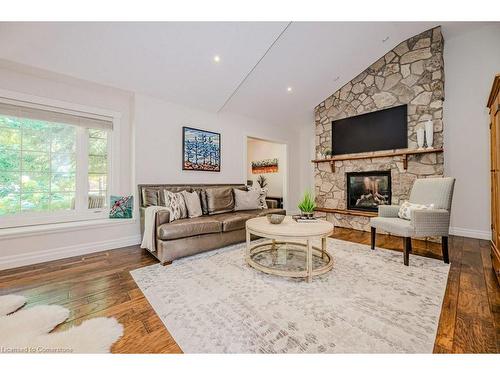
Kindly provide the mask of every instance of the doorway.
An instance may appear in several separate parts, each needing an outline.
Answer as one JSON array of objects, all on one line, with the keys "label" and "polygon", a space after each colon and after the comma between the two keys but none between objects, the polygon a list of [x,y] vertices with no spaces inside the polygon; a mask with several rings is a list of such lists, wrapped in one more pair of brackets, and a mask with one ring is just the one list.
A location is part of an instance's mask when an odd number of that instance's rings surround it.
[{"label": "doorway", "polygon": [[247,137],[247,185],[251,185],[255,187],[264,187],[267,191],[268,208],[285,208],[287,201],[287,145],[283,143],[251,137]]}]

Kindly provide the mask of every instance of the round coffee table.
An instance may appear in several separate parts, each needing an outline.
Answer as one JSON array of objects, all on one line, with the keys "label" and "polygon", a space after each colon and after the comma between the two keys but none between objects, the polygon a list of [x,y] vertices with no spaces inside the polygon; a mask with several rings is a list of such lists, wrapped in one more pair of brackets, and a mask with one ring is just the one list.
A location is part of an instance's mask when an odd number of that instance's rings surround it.
[{"label": "round coffee table", "polygon": [[[306,278],[307,282],[311,282],[313,276],[321,275],[329,271],[333,268],[333,260],[326,250],[326,238],[332,234],[334,227],[332,223],[322,220],[318,220],[313,223],[297,223],[292,217],[287,216],[281,224],[270,224],[265,216],[251,219],[246,222],[246,245],[247,249],[246,258],[247,263],[252,267],[258,270],[269,274],[288,277],[301,277]],[[277,252],[278,246],[289,245],[294,247],[295,251],[302,251],[305,255],[305,267],[302,269],[283,269],[272,264],[265,265],[256,261],[256,257],[266,252]],[[267,238],[271,240],[251,246],[251,235]],[[321,238],[321,249],[312,245],[312,239]],[[314,257],[318,257],[323,262],[317,267],[313,268]]]}]

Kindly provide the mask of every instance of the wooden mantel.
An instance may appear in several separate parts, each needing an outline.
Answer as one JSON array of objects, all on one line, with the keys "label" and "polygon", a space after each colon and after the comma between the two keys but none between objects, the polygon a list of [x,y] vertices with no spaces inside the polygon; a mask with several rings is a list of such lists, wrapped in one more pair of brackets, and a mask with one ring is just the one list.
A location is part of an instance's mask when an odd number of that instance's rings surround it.
[{"label": "wooden mantel", "polygon": [[348,215],[357,216],[370,217],[374,217],[378,216],[378,212],[367,211],[351,210],[339,209],[320,207],[318,207],[314,210],[318,212],[329,213],[335,213]]},{"label": "wooden mantel", "polygon": [[430,149],[408,149],[393,151],[383,152],[370,155],[364,154],[352,154],[335,156],[331,158],[315,159],[310,161],[317,164],[320,163],[325,163],[325,162],[330,164],[332,173],[336,172],[335,171],[335,161],[353,160],[368,159],[401,156],[403,157],[403,166],[406,171],[408,167],[408,156],[412,155],[434,153],[439,153],[443,152],[443,148],[434,148]]}]

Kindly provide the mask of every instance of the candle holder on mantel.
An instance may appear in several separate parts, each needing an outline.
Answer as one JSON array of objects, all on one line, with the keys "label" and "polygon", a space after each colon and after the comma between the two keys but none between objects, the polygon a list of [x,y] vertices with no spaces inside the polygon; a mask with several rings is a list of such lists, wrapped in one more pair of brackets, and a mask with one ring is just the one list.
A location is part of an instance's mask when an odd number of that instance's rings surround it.
[{"label": "candle holder on mantel", "polygon": [[417,128],[416,132],[418,149],[421,150],[425,149],[424,148],[425,135],[425,131],[424,127],[421,126]]},{"label": "candle holder on mantel", "polygon": [[428,150],[433,149],[433,132],[434,134],[433,124],[432,120],[428,120],[425,124],[425,135],[427,147]]}]

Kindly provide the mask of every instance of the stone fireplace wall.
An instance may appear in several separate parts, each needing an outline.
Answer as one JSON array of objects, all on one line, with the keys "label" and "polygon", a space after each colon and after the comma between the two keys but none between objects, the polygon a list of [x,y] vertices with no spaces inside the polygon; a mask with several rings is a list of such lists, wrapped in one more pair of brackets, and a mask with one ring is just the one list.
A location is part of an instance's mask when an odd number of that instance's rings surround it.
[{"label": "stone fireplace wall", "polygon": [[[444,73],[443,50],[444,43],[440,26],[415,36],[401,43],[321,103],[315,109],[316,147],[316,157],[320,158],[331,146],[332,133],[331,121],[404,104],[408,104],[408,149],[416,148],[416,129],[430,119],[434,121],[434,147],[438,148],[443,146],[443,127]],[[404,170],[401,156],[345,161],[337,161],[335,172],[331,172],[329,163],[317,163],[315,169],[315,192],[318,207],[346,209],[346,172],[357,171],[390,170],[392,182],[392,204],[398,204],[407,199],[414,180],[420,178],[443,175],[443,153],[432,153],[420,155],[409,156],[408,169]],[[338,226],[365,230],[369,230],[369,218],[335,213],[327,215],[327,219]],[[368,156],[378,152],[364,153]]]}]

